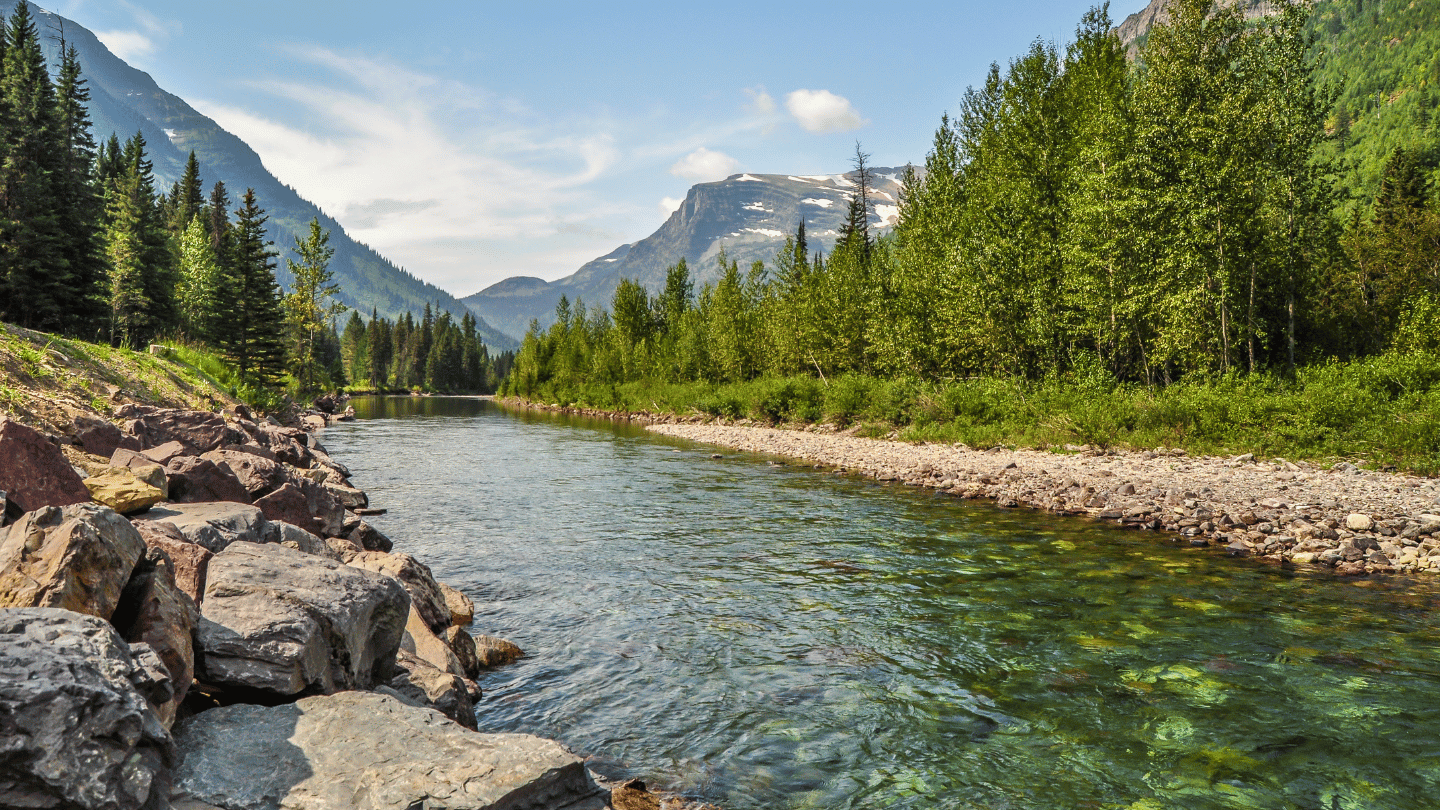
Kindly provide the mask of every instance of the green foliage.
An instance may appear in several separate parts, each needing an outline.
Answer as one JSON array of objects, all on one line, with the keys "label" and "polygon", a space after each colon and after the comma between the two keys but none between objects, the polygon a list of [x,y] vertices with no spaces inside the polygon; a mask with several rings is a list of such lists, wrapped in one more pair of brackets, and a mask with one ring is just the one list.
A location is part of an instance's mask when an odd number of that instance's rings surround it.
[{"label": "green foliage", "polygon": [[[294,250],[300,260],[286,259],[286,265],[292,277],[292,291],[284,300],[287,322],[291,337],[290,355],[292,371],[301,392],[314,392],[318,383],[333,383],[319,355],[330,329],[330,321],[348,308],[335,299],[340,287],[332,282],[333,274],[328,267],[335,251],[329,245],[329,232],[322,229],[317,219],[312,219],[308,236],[304,240],[297,238]],[[458,357],[453,363],[458,366]]]}]

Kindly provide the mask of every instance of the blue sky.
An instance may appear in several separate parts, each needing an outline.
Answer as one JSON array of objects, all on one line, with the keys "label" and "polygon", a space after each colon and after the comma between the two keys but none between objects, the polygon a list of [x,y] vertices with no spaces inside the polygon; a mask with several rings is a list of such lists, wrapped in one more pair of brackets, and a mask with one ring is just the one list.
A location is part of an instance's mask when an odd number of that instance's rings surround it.
[{"label": "blue sky", "polygon": [[[1007,62],[1037,37],[1068,42],[1089,0],[1046,0],[1024,3],[936,2],[506,3],[417,0],[403,3],[153,0],[59,0],[48,7],[95,31],[114,52],[254,146],[270,170],[337,218],[353,234],[413,273],[461,296],[512,275],[562,278],[590,259],[653,233],[692,185],[738,172],[812,174],[844,172],[858,139],[878,167],[922,161],[942,111],[955,110],[966,86],[980,82],[991,61]],[[1144,0],[1116,0],[1110,11],[1116,21],[1146,5]]]}]

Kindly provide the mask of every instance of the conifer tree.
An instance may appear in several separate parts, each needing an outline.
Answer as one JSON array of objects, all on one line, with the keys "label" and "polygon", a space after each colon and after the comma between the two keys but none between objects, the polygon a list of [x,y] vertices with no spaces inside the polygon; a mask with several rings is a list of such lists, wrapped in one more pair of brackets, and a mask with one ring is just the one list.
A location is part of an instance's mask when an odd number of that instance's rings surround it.
[{"label": "conifer tree", "polygon": [[101,334],[106,312],[106,290],[107,272],[99,228],[103,214],[104,202],[92,171],[97,156],[88,111],[90,93],[81,72],[76,49],[65,44],[62,28],[60,73],[56,91],[56,121],[59,140],[59,159],[53,178],[58,230],[61,238],[61,259],[68,265],[69,287],[66,296],[66,332],[94,339]]},{"label": "conifer tree", "polygon": [[266,237],[265,224],[268,218],[259,206],[253,189],[247,189],[235,214],[233,255],[226,280],[232,294],[220,325],[221,347],[236,366],[241,377],[252,384],[269,385],[277,381],[284,370],[286,356],[283,339],[284,321],[279,288],[275,278],[275,253]]}]

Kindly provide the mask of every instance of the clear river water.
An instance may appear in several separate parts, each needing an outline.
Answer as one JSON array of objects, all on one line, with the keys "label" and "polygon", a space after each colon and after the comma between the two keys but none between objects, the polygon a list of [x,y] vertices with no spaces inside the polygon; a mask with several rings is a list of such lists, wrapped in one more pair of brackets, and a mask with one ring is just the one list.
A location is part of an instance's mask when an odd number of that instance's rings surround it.
[{"label": "clear river water", "polygon": [[629,774],[732,810],[808,808],[1264,808],[1314,810],[1440,807],[1440,602],[1434,587],[1350,584],[1174,547],[1161,537],[833,475],[779,459],[725,452],[599,421],[507,411],[487,401],[453,398],[373,398],[354,401],[360,420],[328,428],[321,440],[387,514],[374,525],[476,601],[476,631],[511,639],[528,657],[484,677],[477,712],[481,731],[523,731],[559,739],[609,775]]}]

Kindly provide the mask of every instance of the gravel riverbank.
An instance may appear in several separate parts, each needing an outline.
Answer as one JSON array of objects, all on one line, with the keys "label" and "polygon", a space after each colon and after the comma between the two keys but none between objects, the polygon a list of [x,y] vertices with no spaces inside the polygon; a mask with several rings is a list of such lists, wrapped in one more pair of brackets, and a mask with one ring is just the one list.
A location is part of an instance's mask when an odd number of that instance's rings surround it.
[{"label": "gravel riverbank", "polygon": [[1175,541],[1198,547],[1221,546],[1235,556],[1257,556],[1275,563],[1327,567],[1342,575],[1398,573],[1440,574],[1440,480],[1359,469],[1345,462],[1329,468],[1281,459],[1190,457],[1180,450],[1139,452],[1082,450],[1067,453],[997,449],[980,451],[957,445],[925,445],[861,438],[821,427],[801,430],[710,424],[666,423],[649,425],[649,431],[743,451],[777,455],[880,480],[933,488],[959,497],[991,499],[1004,507],[1028,507],[1065,515],[1087,516],[1132,527],[1170,533]]}]

